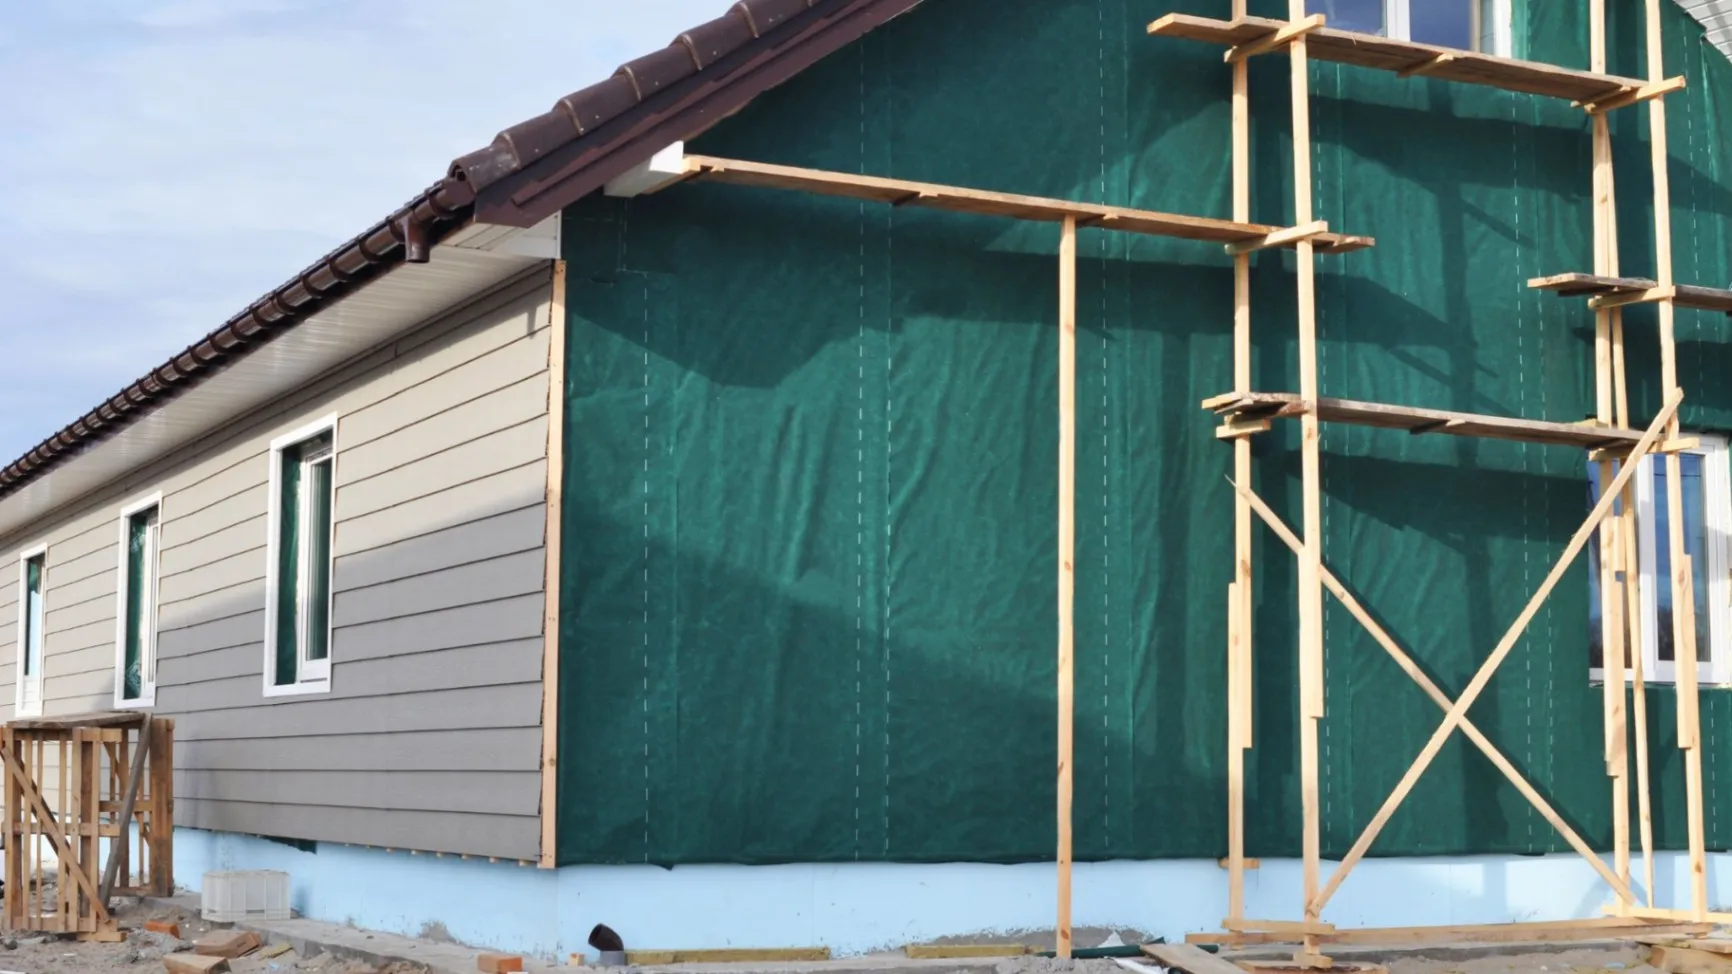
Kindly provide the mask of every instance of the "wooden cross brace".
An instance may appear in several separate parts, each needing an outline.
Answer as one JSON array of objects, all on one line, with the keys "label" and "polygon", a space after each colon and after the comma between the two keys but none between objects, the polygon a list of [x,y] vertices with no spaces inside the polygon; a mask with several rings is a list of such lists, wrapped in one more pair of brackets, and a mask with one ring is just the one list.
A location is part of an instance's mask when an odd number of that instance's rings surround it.
[{"label": "wooden cross brace", "polygon": [[[1364,854],[1453,732],[1459,728],[1628,905],[1635,906],[1636,898],[1628,884],[1615,875],[1582,839],[1466,716],[1469,710],[1559,580],[1607,515],[1645,456],[1661,438],[1682,400],[1682,390],[1675,390],[1589,514],[1532,598],[1476,673],[1463,694],[1452,702],[1373,618],[1332,573],[1321,567],[1320,579],[1408,675],[1446,712],[1442,723],[1318,894],[1307,905],[1308,915],[1317,916]],[[1235,489],[1249,501],[1257,514],[1297,554],[1303,554],[1304,544],[1247,486],[1235,484]]]},{"label": "wooden cross brace", "polygon": [[[24,770],[10,747],[0,743],[0,760],[19,787],[25,800],[41,826],[43,835],[49,840],[61,862],[68,865],[75,882],[89,899],[98,924],[107,923],[110,918],[106,905],[87,872],[90,864],[80,861],[72,849],[56,817],[49,809],[35,781]],[[8,854],[21,855],[23,850],[8,850]]]}]

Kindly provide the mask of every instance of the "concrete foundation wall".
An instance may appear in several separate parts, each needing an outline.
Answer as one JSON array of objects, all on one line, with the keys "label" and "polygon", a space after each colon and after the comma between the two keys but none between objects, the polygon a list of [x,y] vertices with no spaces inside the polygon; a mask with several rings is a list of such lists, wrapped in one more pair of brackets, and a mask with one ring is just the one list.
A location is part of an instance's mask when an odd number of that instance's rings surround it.
[{"label": "concrete foundation wall", "polygon": [[[254,837],[182,829],[176,837],[177,882],[195,890],[208,869],[282,869],[292,874],[293,908],[310,918],[414,936],[446,933],[464,943],[560,958],[581,949],[594,923],[606,923],[620,933],[630,948],[788,947],[827,946],[839,955],[858,954],[942,937],[1050,931],[1054,910],[1053,864],[801,864],[766,866],[576,866],[547,871],[513,865],[324,844],[313,854]],[[1343,927],[1536,921],[1596,916],[1612,897],[1587,864],[1573,856],[1367,859],[1341,888],[1325,918]],[[1197,930],[1219,929],[1227,898],[1226,874],[1212,859],[1078,863],[1075,874],[1074,926],[1131,928],[1172,940]],[[1295,860],[1267,860],[1247,878],[1247,916],[1291,919],[1299,914],[1300,864]],[[1656,859],[1657,903],[1688,903],[1687,858],[1666,852]],[[1717,905],[1732,879],[1732,854],[1709,856],[1710,900]]]}]

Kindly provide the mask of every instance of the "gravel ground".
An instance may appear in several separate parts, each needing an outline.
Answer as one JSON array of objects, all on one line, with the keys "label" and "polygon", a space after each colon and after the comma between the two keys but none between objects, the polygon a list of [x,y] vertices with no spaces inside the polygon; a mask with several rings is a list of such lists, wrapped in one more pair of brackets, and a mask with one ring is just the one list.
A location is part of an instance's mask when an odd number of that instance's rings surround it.
[{"label": "gravel ground", "polygon": [[[124,943],[79,942],[71,939],[30,935],[0,938],[0,974],[163,974],[162,958],[169,953],[191,950],[192,941],[210,930],[227,926],[208,924],[194,916],[161,909],[147,910],[116,904],[120,922],[128,937]],[[291,951],[271,958],[262,957],[262,950],[249,957],[229,961],[233,974],[265,974],[269,972],[322,972],[326,974],[425,974],[425,967],[398,963],[381,969],[360,962],[342,961],[327,954],[304,958]],[[180,923],[180,938],[143,930],[145,920],[172,919]]]}]

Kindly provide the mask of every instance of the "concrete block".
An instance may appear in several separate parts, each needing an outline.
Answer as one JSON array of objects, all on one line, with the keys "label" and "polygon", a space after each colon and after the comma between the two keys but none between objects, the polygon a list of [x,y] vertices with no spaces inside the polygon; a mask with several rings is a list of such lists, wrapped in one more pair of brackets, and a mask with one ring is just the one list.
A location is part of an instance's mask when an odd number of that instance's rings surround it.
[{"label": "concrete block", "polygon": [[513,974],[524,971],[524,962],[522,956],[494,953],[481,953],[477,958],[477,969],[484,974]]},{"label": "concrete block", "polygon": [[261,938],[255,932],[243,930],[220,930],[210,932],[194,943],[194,952],[199,955],[226,958],[238,958],[257,950],[262,944]]},{"label": "concrete block", "polygon": [[179,953],[165,956],[163,960],[167,974],[225,974],[231,970],[227,958]]}]

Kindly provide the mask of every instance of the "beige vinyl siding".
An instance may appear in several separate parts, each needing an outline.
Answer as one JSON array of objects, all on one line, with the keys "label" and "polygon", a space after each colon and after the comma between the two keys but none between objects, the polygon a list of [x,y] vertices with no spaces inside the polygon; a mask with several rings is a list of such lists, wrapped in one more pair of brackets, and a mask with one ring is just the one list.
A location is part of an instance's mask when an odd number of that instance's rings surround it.
[{"label": "beige vinyl siding", "polygon": [[16,550],[0,553],[0,583],[0,720],[10,720],[14,716],[16,696],[19,606],[20,589],[19,578],[20,568]]},{"label": "beige vinyl siding", "polygon": [[[409,334],[133,479],[51,525],[5,539],[12,551],[45,538],[50,543],[45,714],[110,708],[113,691],[119,507],[150,491],[162,491],[156,713],[175,717],[177,823],[198,828],[526,859],[539,855],[540,734],[550,277],[540,270]],[[331,676],[329,693],[264,697],[271,440],[331,413],[337,414]],[[0,640],[1,704],[11,711],[18,564],[0,565]]]}]

